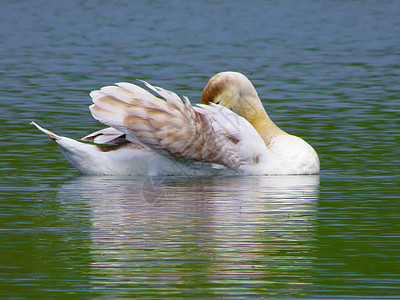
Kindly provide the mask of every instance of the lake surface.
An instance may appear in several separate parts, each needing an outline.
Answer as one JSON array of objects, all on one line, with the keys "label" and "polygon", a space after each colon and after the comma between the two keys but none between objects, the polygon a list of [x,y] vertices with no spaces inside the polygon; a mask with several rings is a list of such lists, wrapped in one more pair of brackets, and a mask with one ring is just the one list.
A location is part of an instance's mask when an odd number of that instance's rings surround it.
[{"label": "lake surface", "polygon": [[[0,298],[245,298],[400,297],[400,34],[400,4],[395,1],[168,1],[3,1],[0,22],[0,175]],[[269,176],[190,178],[180,177],[154,178],[155,185],[149,184],[149,177],[101,177],[81,176],[64,160],[55,144],[28,123],[33,120],[59,134],[79,138],[103,126],[92,119],[88,109],[90,102],[89,91],[117,82],[142,79],[187,96],[194,102],[199,101],[202,88],[213,74],[226,70],[242,71],[253,81],[269,115],[284,130],[302,137],[315,147],[320,157],[322,170],[319,176]]]}]

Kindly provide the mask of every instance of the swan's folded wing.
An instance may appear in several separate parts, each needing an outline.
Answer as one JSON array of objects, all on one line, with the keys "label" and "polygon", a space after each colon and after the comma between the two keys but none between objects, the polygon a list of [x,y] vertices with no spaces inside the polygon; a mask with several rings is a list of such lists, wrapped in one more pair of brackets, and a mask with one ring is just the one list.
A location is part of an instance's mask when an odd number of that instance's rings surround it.
[{"label": "swan's folded wing", "polygon": [[91,142],[95,144],[98,144],[100,149],[107,151],[109,149],[116,150],[127,146],[131,149],[136,150],[142,150],[146,152],[152,152],[152,150],[148,147],[139,141],[133,138],[127,137],[126,134],[111,127],[107,127],[109,128],[102,129],[85,136],[85,137],[81,138],[82,141]]},{"label": "swan's folded wing", "polygon": [[215,131],[206,116],[195,111],[188,100],[184,102],[174,93],[145,83],[151,89],[165,99],[165,100],[156,97],[152,94],[137,86],[129,83],[120,83],[115,86],[104,87],[98,91],[92,91],[91,96],[94,104],[90,108],[93,117],[103,123],[139,141],[158,153],[176,160],[188,160],[219,164],[230,167],[239,167],[242,163],[237,146],[224,135]]},{"label": "swan's folded wing", "polygon": [[93,142],[97,144],[118,144],[126,142],[128,142],[125,138],[125,134],[111,127],[109,127],[94,132],[80,139],[83,141],[86,141]]},{"label": "swan's folded wing", "polygon": [[236,144],[240,156],[245,165],[249,166],[257,164],[261,157],[267,158],[271,156],[262,138],[251,124],[244,118],[227,108],[223,106],[212,103],[209,105],[198,104],[194,109],[207,117],[213,127],[213,130],[224,135],[234,143]]}]

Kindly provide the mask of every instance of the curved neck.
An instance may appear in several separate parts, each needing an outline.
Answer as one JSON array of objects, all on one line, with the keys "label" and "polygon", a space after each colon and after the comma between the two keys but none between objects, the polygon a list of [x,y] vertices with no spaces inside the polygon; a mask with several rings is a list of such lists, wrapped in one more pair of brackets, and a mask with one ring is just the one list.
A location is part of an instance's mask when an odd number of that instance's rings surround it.
[{"label": "curved neck", "polygon": [[268,145],[272,137],[278,134],[287,134],[283,130],[278,127],[269,117],[264,108],[259,98],[257,97],[249,97],[245,98],[242,98],[239,105],[235,105],[232,109],[251,123],[263,139],[266,145]]}]

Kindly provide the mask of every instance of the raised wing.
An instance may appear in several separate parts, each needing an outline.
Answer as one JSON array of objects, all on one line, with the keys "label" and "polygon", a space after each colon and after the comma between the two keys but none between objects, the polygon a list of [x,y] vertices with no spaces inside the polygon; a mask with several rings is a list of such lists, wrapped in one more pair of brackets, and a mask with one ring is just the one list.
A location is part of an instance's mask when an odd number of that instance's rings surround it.
[{"label": "raised wing", "polygon": [[238,167],[243,163],[235,143],[228,139],[226,135],[215,130],[208,119],[207,115],[195,111],[187,98],[183,101],[173,92],[145,83],[147,87],[163,98],[158,98],[151,93],[136,85],[129,83],[117,83],[116,86],[108,86],[90,93],[94,104],[90,108],[93,117],[103,123],[114,128],[132,138],[136,139],[157,153],[178,160],[189,160],[220,164],[229,167]]}]

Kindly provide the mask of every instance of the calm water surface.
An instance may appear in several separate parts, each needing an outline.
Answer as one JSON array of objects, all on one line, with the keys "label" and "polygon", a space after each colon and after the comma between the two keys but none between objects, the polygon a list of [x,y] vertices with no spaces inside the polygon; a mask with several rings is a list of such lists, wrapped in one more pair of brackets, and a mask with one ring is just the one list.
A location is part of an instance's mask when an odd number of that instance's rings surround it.
[{"label": "calm water surface", "polygon": [[[131,298],[136,297],[251,298],[286,297],[290,298],[349,297],[400,297],[400,179],[399,175],[400,107],[400,6],[397,1],[168,1],[60,1],[3,1],[0,22],[0,175],[0,298]],[[180,177],[154,178],[156,185],[141,177],[81,177],[62,157],[55,145],[28,123],[32,120],[61,134],[77,138],[103,126],[92,119],[88,110],[89,91],[116,82],[143,79],[185,95],[196,103],[209,77],[223,69],[244,72],[254,83],[272,119],[284,130],[307,139],[319,153],[322,170],[319,176],[275,176],[188,178]]]}]

